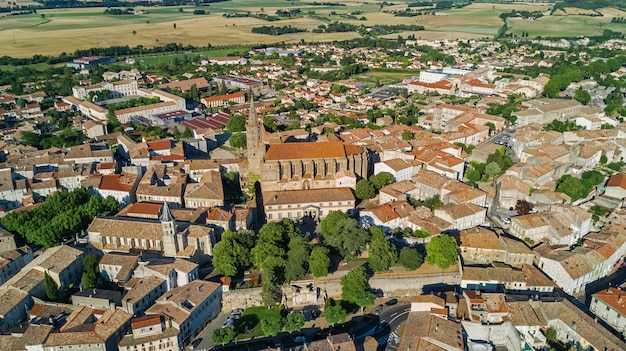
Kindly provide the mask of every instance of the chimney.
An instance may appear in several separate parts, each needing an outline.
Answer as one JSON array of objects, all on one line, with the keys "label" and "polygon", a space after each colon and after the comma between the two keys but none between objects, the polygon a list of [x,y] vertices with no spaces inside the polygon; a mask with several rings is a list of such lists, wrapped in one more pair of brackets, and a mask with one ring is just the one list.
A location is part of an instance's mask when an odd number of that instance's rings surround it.
[{"label": "chimney", "polygon": [[621,294],[618,298],[618,303],[621,307],[623,304],[623,302]]}]

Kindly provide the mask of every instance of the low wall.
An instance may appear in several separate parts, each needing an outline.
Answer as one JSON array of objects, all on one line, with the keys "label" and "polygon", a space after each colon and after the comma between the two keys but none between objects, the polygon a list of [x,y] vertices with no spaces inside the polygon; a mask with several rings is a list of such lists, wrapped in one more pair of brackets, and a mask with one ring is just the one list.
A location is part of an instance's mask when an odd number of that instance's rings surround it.
[{"label": "low wall", "polygon": [[[434,274],[408,275],[404,274],[396,275],[390,274],[376,275],[369,279],[370,287],[375,290],[380,290],[387,297],[397,297],[421,295],[424,287],[431,285],[460,285],[461,281],[461,272],[455,271],[446,273]],[[223,292],[222,297],[222,305],[224,310],[231,310],[237,308],[245,308],[262,305],[261,292],[262,288],[252,288],[248,289],[240,289]],[[325,298],[341,299],[341,288],[340,279],[322,279],[314,282],[315,287],[319,288],[320,296],[319,302],[322,306]],[[300,282],[292,282],[292,285],[300,285],[304,286],[311,283],[311,280]],[[283,290],[291,288],[286,285]]]}]

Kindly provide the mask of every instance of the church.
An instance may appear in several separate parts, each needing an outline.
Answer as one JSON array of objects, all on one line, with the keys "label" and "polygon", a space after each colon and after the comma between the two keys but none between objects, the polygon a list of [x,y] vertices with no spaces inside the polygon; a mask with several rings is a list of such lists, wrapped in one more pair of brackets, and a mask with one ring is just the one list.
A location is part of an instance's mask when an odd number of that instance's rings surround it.
[{"label": "church", "polygon": [[367,178],[369,166],[368,151],[363,148],[338,141],[326,142],[299,142],[264,145],[261,136],[261,127],[255,109],[253,100],[251,99],[250,113],[246,124],[247,144],[248,172],[249,179],[254,178],[253,174],[259,176],[262,192],[273,191],[299,190],[346,187],[354,187],[358,178]]},{"label": "church", "polygon": [[215,242],[215,234],[212,228],[188,222],[177,222],[172,215],[166,201],[158,214],[158,218],[145,218],[126,216],[96,217],[89,226],[87,230],[89,244],[105,252],[153,251],[167,257],[187,258],[197,263],[202,263],[208,260],[212,253],[212,249]]}]

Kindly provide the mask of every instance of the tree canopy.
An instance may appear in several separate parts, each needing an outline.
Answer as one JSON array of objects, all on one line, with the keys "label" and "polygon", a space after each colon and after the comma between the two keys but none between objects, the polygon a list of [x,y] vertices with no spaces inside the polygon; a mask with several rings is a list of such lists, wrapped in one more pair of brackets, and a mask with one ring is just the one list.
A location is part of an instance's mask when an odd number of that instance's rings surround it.
[{"label": "tree canopy", "polygon": [[269,317],[271,318],[266,318],[262,320],[261,321],[261,328],[264,334],[266,335],[275,336],[281,331],[283,327],[282,323],[282,319],[278,317]]},{"label": "tree canopy", "polygon": [[355,303],[361,307],[373,304],[375,297],[373,293],[369,291],[368,281],[368,277],[364,267],[360,266],[350,270],[346,275],[341,278],[342,294],[342,299],[349,302]]},{"label": "tree canopy", "polygon": [[337,304],[338,305],[329,306],[325,307],[324,314],[325,320],[329,323],[333,325],[337,323],[343,323],[345,320],[347,316],[347,312],[343,309],[341,305]]},{"label": "tree canopy", "polygon": [[331,211],[327,217],[321,222],[321,233],[326,244],[337,249],[343,258],[348,259],[364,249],[370,237],[369,232],[361,227],[355,219],[351,218],[339,211]]},{"label": "tree canopy", "polygon": [[423,256],[417,249],[409,247],[403,247],[400,253],[398,261],[405,269],[410,270],[414,270],[418,268],[423,264],[424,260]]},{"label": "tree canopy", "polygon": [[211,334],[211,340],[216,344],[224,345],[228,343],[229,343],[235,339],[236,334],[233,328],[234,327],[221,327],[223,328],[218,328],[213,330]]},{"label": "tree canopy", "polygon": [[391,173],[387,172],[381,172],[379,173],[374,175],[369,178],[370,181],[375,190],[379,190],[385,186],[392,184],[394,181],[394,177]]},{"label": "tree canopy", "polygon": [[226,276],[231,277],[235,276],[239,272],[250,267],[252,263],[250,252],[253,246],[256,235],[251,231],[243,230],[238,232],[227,231],[222,235],[222,239],[213,247],[213,264],[217,272]]},{"label": "tree canopy", "polygon": [[121,207],[115,199],[108,197],[104,200],[97,196],[91,196],[87,190],[81,187],[71,191],[59,191],[48,197],[43,204],[31,210],[26,210],[9,213],[2,218],[2,223],[7,230],[14,232],[26,239],[27,242],[49,248],[60,244],[63,238],[69,238],[87,228],[95,217],[105,212],[116,213],[120,211]]},{"label": "tree canopy", "polygon": [[58,286],[56,282],[49,276],[47,272],[44,272],[44,290],[46,295],[49,300],[54,301],[58,301],[59,296],[58,295]]},{"label": "tree canopy", "polygon": [[322,277],[328,275],[329,271],[330,262],[331,262],[329,255],[330,251],[328,248],[321,246],[316,246],[311,252],[309,259],[309,269],[311,273],[314,277]]},{"label": "tree canopy", "polygon": [[380,228],[374,226],[370,227],[371,239],[370,246],[368,252],[368,261],[370,268],[376,272],[381,272],[387,270],[397,262],[398,258],[395,246],[389,242]]},{"label": "tree canopy", "polygon": [[426,258],[426,262],[430,264],[435,265],[443,269],[446,269],[457,262],[458,256],[458,245],[454,237],[444,234],[433,237],[426,246],[426,250],[427,254]]},{"label": "tree canopy", "polygon": [[99,268],[98,264],[99,260],[100,260],[98,256],[92,254],[88,254],[82,257],[83,271],[81,282],[83,288],[96,288],[99,275]]},{"label": "tree canopy", "polygon": [[370,198],[374,195],[375,191],[374,187],[370,181],[366,179],[362,179],[357,182],[355,190],[356,197],[360,199],[361,200],[365,200]]}]

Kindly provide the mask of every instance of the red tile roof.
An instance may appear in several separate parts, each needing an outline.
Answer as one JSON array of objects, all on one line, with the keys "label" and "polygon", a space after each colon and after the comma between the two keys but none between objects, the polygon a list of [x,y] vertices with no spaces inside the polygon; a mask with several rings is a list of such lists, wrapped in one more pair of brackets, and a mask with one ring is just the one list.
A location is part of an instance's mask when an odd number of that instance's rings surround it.
[{"label": "red tile roof", "polygon": [[344,144],[340,142],[299,142],[297,143],[275,144],[270,145],[267,151],[265,158],[267,160],[307,159],[320,158],[333,158],[344,157],[348,154],[353,154],[362,149],[355,146],[344,146]]}]

